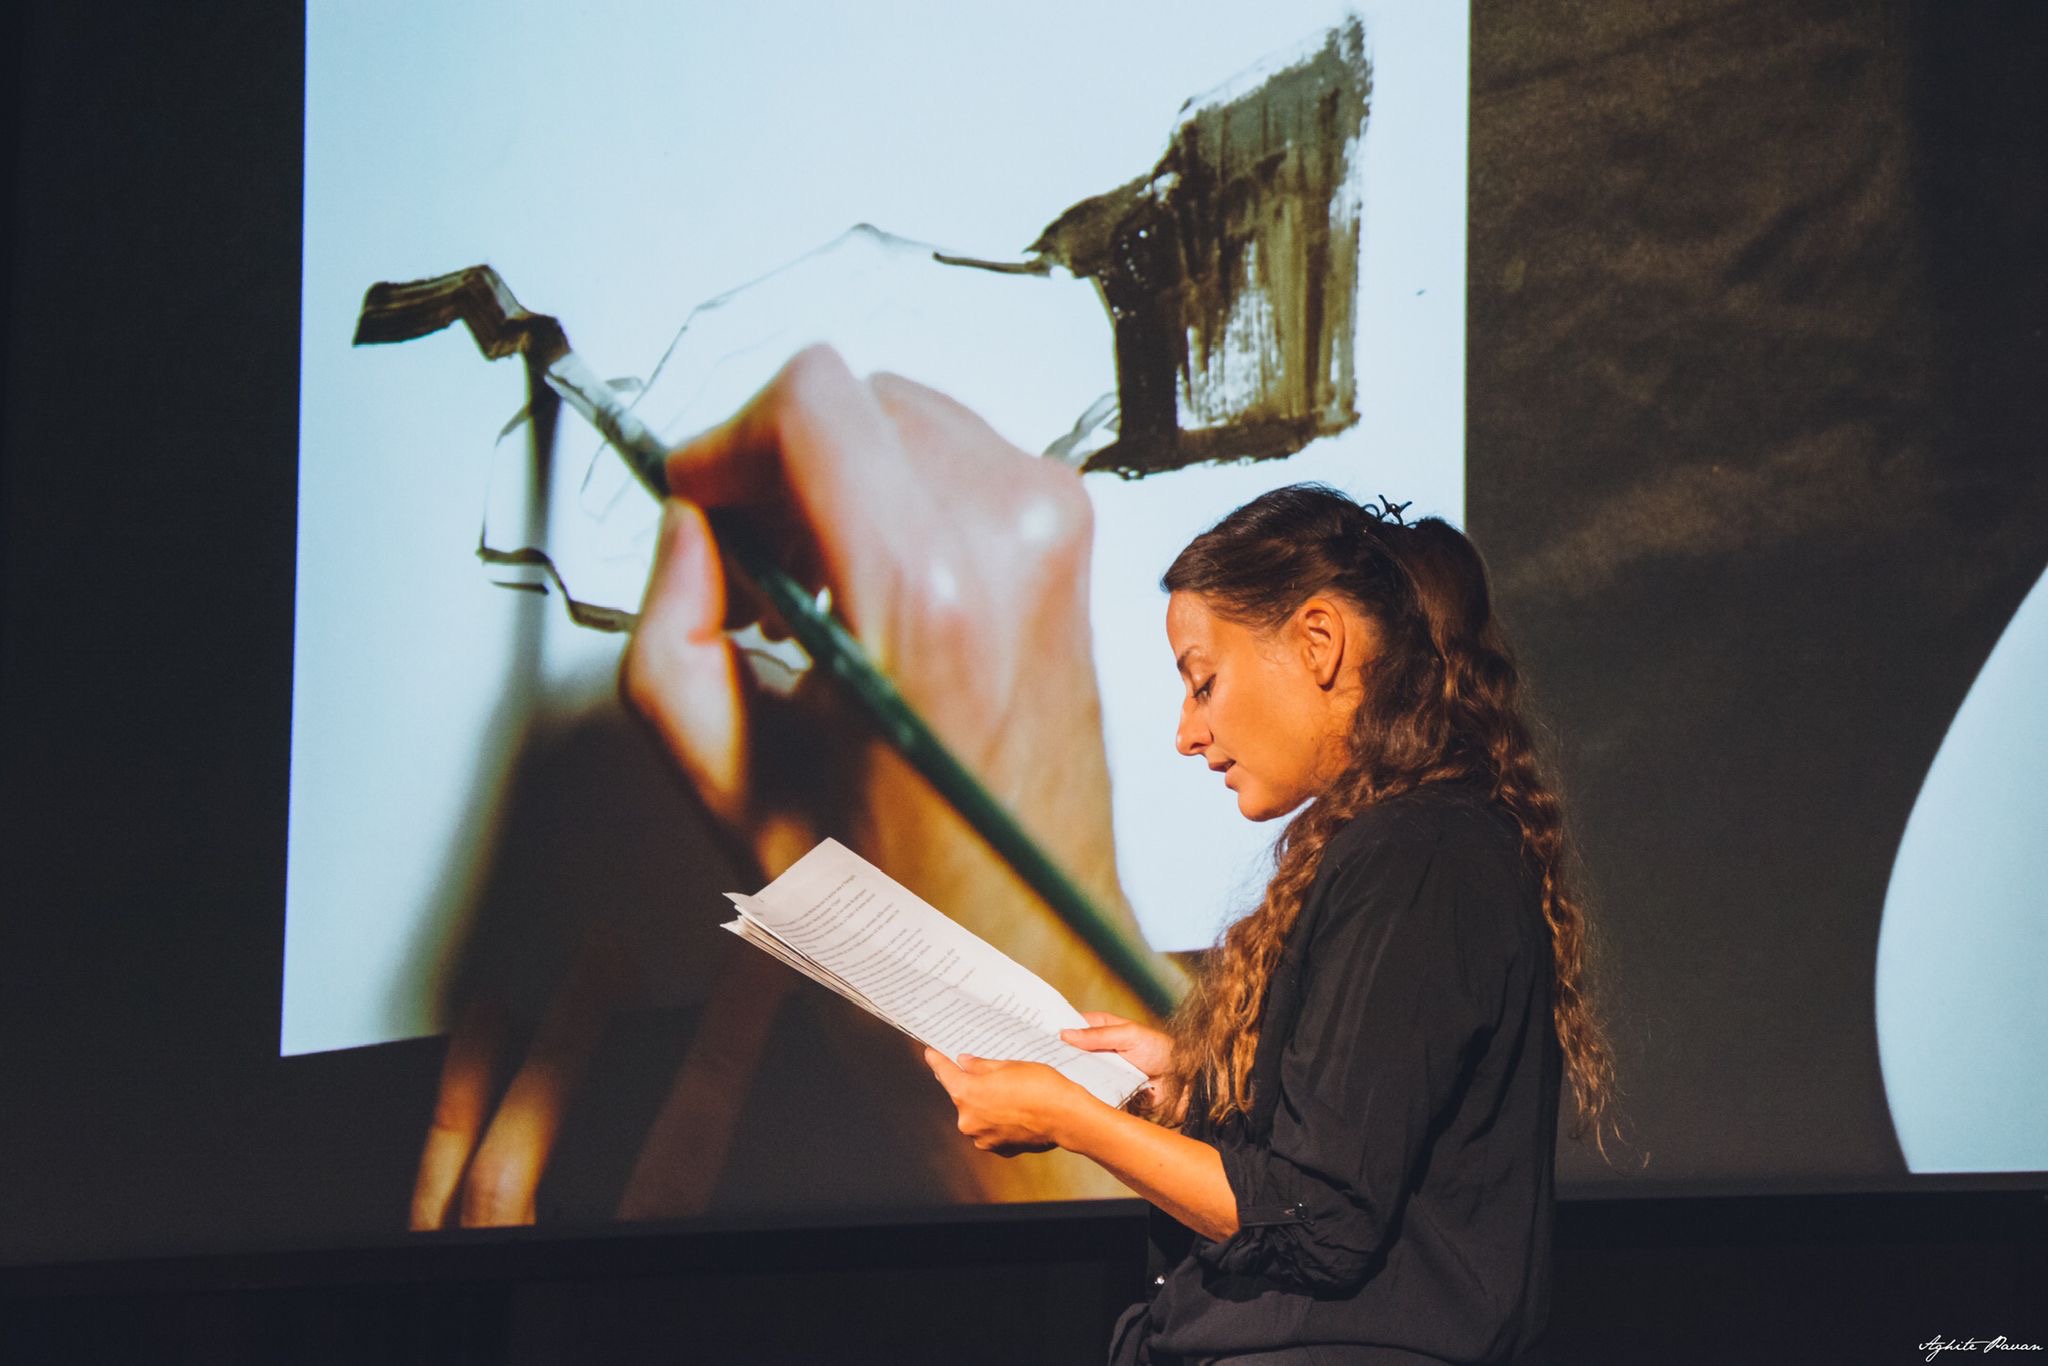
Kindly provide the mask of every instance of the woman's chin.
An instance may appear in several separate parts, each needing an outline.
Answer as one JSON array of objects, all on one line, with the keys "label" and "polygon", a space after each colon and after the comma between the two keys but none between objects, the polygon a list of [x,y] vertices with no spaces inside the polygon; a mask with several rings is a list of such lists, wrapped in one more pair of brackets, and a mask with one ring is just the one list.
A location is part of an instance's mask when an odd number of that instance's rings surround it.
[{"label": "woman's chin", "polygon": [[1278,807],[1255,791],[1247,790],[1236,793],[1238,807],[1242,816],[1254,822],[1264,822],[1283,814],[1288,808]]}]

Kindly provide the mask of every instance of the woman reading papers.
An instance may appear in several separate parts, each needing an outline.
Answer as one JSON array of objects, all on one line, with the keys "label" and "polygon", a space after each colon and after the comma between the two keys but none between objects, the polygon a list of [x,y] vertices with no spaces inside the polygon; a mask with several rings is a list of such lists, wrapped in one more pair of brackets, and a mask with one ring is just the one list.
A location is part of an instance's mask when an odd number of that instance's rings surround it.
[{"label": "woman reading papers", "polygon": [[1193,541],[1167,571],[1167,635],[1186,688],[1176,743],[1220,774],[1248,819],[1291,818],[1262,902],[1234,925],[1168,1033],[1105,1016],[1069,1041],[1122,1053],[1155,1080],[1142,1115],[1109,1110],[1042,1066],[926,1056],[978,1146],[1015,1151],[1051,1144],[1096,1160],[1163,1212],[1155,1293],[1120,1322],[1115,1359],[1128,1362],[1494,1362],[1529,1358],[1547,1317],[1553,1157],[1561,1071],[1584,1118],[1600,1121],[1611,1065],[1581,987],[1582,915],[1564,879],[1557,803],[1538,776],[1516,707],[1516,676],[1490,612],[1482,564],[1466,538],[1439,520],[1405,523],[1326,489],[1294,486],[1257,498]]}]

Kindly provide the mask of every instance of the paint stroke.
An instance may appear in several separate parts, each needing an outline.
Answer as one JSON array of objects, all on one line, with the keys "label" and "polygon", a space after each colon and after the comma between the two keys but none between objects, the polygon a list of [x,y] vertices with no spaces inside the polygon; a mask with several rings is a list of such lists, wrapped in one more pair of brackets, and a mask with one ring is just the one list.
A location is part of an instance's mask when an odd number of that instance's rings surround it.
[{"label": "paint stroke", "polygon": [[1089,457],[1085,468],[1138,477],[1197,463],[1281,458],[1358,422],[1354,363],[1360,206],[1353,169],[1370,108],[1371,77],[1362,22],[1354,16],[1303,57],[1190,102],[1166,152],[1151,172],[1113,191],[1080,202],[1058,217],[1029,249],[1037,262],[1095,280],[1113,320],[1119,401],[1118,438]]}]

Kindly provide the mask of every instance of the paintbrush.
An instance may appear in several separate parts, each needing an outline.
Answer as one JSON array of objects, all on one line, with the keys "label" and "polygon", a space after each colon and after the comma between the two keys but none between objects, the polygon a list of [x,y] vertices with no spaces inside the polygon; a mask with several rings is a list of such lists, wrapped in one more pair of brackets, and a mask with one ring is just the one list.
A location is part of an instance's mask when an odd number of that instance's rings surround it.
[{"label": "paintbrush", "polygon": [[[865,714],[884,740],[906,759],[1148,1006],[1164,1016],[1178,1000],[1178,972],[1096,906],[937,737],[887,678],[874,666],[850,631],[797,583],[750,527],[725,516],[716,530],[721,549],[771,603],[811,658]],[[431,334],[460,320],[490,360],[519,354],[546,385],[585,417],[623,457],[650,494],[665,500],[668,448],[613,390],[576,357],[557,319],[525,310],[492,267],[479,265],[422,281],[374,284],[366,293],[353,341],[356,345],[400,342]]]}]

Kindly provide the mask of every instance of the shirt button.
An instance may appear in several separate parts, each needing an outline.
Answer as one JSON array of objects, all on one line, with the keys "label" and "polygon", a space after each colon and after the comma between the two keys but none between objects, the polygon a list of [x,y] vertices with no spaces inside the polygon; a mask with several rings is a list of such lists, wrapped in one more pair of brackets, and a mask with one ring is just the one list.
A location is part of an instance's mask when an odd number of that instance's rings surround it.
[{"label": "shirt button", "polygon": [[1154,1287],[1163,1287],[1166,1282],[1166,1278],[1163,1274],[1154,1276],[1152,1283]]}]

